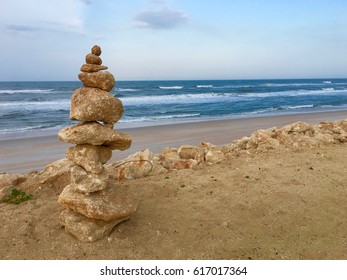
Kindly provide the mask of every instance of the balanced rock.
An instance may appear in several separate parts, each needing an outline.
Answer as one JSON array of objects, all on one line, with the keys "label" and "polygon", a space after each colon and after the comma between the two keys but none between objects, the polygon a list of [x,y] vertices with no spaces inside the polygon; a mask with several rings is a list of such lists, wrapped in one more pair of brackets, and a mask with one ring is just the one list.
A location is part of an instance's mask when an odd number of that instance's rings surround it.
[{"label": "balanced rock", "polygon": [[107,66],[91,64],[83,64],[80,69],[80,71],[85,72],[91,73],[92,72],[97,72],[103,70],[107,70],[108,68]]},{"label": "balanced rock", "polygon": [[113,75],[109,72],[105,71],[101,72],[85,73],[81,73],[77,76],[82,82],[85,87],[90,87],[99,88],[106,91],[111,91],[115,84],[115,80]]},{"label": "balanced rock", "polygon": [[91,53],[92,54],[87,54],[86,59],[86,63],[89,64],[101,65],[102,63],[102,61],[100,57],[96,55]]},{"label": "balanced rock", "polygon": [[119,99],[113,96],[107,92],[103,90],[96,88],[80,88],[75,90],[71,98],[70,120],[91,121],[99,121],[109,123],[115,123],[122,117],[124,110],[122,103]]},{"label": "balanced rock", "polygon": [[76,144],[89,144],[97,146],[98,145],[108,146],[112,150],[118,149],[119,150],[124,150],[128,149],[131,145],[132,140],[129,135],[118,132],[96,122],[85,122],[72,126],[61,129],[58,134],[58,138],[62,141],[69,143]]},{"label": "balanced rock", "polygon": [[92,219],[88,218],[80,214],[75,212],[68,209],[64,209],[59,216],[61,224],[65,227],[65,231],[69,232],[71,234],[81,241],[86,242],[93,242],[103,238],[109,235],[114,227],[118,224],[128,219],[128,217],[112,220],[108,222],[102,221],[104,220]]},{"label": "balanced rock", "polygon": [[95,55],[100,56],[102,52],[100,46],[96,45],[94,45],[91,50],[91,53]]},{"label": "balanced rock", "polygon": [[105,172],[100,174],[95,174],[87,172],[86,170],[81,167],[77,165],[71,168],[71,185],[76,188],[74,189],[76,190],[83,193],[90,193],[106,189],[109,178],[109,177]]},{"label": "balanced rock", "polygon": [[76,191],[72,185],[68,185],[59,196],[58,202],[64,206],[64,207],[79,213],[89,218],[96,219],[100,219],[107,222],[128,217],[136,211],[136,204],[126,195],[125,190],[118,186],[112,185],[104,190],[91,193],[89,196]]},{"label": "balanced rock", "polygon": [[66,158],[68,159],[77,165],[82,166],[86,170],[96,174],[100,174],[103,170],[103,163],[106,163],[110,159],[112,155],[112,151],[110,148],[103,146],[95,146],[88,144],[81,144],[83,145],[78,145],[69,148],[66,152]]}]

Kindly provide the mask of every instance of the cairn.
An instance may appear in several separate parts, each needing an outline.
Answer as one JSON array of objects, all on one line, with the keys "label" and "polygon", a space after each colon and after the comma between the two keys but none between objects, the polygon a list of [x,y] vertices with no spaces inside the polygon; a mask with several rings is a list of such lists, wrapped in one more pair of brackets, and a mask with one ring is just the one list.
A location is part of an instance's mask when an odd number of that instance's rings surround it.
[{"label": "cairn", "polygon": [[102,65],[100,46],[93,46],[91,53],[86,55],[86,64],[82,65],[79,77],[84,87],[76,89],[72,94],[71,101],[70,119],[80,121],[78,124],[60,130],[57,137],[64,142],[75,144],[66,151],[66,158],[74,164],[71,170],[71,180],[69,185],[65,187],[58,200],[65,208],[60,215],[60,221],[66,231],[85,242],[92,242],[109,235],[115,225],[129,218],[136,210],[136,205],[128,197],[121,187],[110,183],[109,177],[103,165],[112,157],[112,150],[125,150],[129,148],[132,140],[130,136],[113,130],[114,124],[122,117],[124,110],[121,100],[109,94],[115,84],[115,80],[112,74],[106,71],[107,67]]}]

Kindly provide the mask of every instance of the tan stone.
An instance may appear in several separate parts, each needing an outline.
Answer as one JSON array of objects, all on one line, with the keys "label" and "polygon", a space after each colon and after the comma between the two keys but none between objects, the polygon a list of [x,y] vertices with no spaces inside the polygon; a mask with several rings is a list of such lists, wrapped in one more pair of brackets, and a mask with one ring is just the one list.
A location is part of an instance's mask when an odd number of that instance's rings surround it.
[{"label": "tan stone", "polygon": [[91,121],[99,121],[109,123],[115,123],[122,117],[124,110],[122,103],[119,99],[113,96],[107,92],[96,88],[80,88],[75,90],[71,98],[70,120]]},{"label": "tan stone", "polygon": [[263,151],[275,149],[280,145],[280,143],[277,139],[271,138],[269,138],[265,140],[258,143],[258,145],[257,149]]},{"label": "tan stone", "polygon": [[86,59],[85,59],[87,64],[91,64],[100,65],[102,64],[102,61],[100,57],[94,54],[91,53],[86,55]]},{"label": "tan stone", "polygon": [[86,73],[80,73],[78,76],[82,83],[83,83],[84,87],[90,87],[99,88],[108,92],[111,91],[115,84],[115,80],[113,75],[110,72],[104,71],[100,72]]},{"label": "tan stone", "polygon": [[163,160],[167,160],[180,159],[180,157],[178,153],[178,149],[176,148],[167,148],[169,147],[162,149],[161,157]]},{"label": "tan stone", "polygon": [[177,170],[186,169],[190,169],[197,165],[198,165],[198,161],[193,159],[174,159],[170,160],[167,160],[163,161],[162,166],[169,170]]},{"label": "tan stone", "polygon": [[221,162],[226,159],[226,158],[224,154],[221,150],[214,149],[206,152],[205,157],[205,161],[208,163],[212,164]]},{"label": "tan stone", "polygon": [[304,122],[300,121],[297,122],[289,125],[287,125],[281,129],[289,133],[304,133],[308,131],[313,131],[312,126]]},{"label": "tan stone", "polygon": [[287,146],[292,144],[293,141],[290,136],[285,130],[281,129],[279,129],[276,133],[274,137],[275,139],[279,141],[279,143],[283,145],[287,145]]},{"label": "tan stone", "polygon": [[126,217],[119,219],[117,219],[107,222],[97,219],[91,219],[84,216],[68,209],[64,209],[61,213],[59,217],[60,219],[60,223],[65,227],[65,231],[76,237],[79,240],[85,242],[93,242],[108,236],[116,225],[128,219],[130,217]]},{"label": "tan stone", "polygon": [[100,174],[103,170],[103,163],[106,163],[110,159],[112,155],[112,151],[109,147],[101,146],[95,146],[88,144],[80,144],[70,148],[65,152],[67,159],[78,165],[83,167],[84,169],[88,171],[96,174]]},{"label": "tan stone", "polygon": [[107,66],[91,64],[83,64],[80,69],[80,71],[84,72],[93,73],[91,72],[96,72],[104,70],[107,70],[108,68]]},{"label": "tan stone", "polygon": [[100,46],[96,45],[94,45],[91,50],[91,53],[95,55],[100,56],[102,52]]},{"label": "tan stone", "polygon": [[128,149],[131,145],[132,140],[130,136],[126,134],[121,133],[104,126],[96,122],[85,122],[72,126],[61,129],[58,134],[58,138],[62,141],[69,143],[76,144],[90,144],[95,146],[100,145],[106,146],[113,150],[117,149],[120,150],[124,150]]},{"label": "tan stone", "polygon": [[251,136],[251,140],[257,145],[262,142],[266,141],[271,138],[266,132],[262,130],[258,130],[258,131],[253,132]]},{"label": "tan stone", "polygon": [[106,189],[109,178],[108,173],[104,172],[100,174],[96,174],[88,172],[83,168],[77,165],[76,165],[71,168],[71,184],[75,189],[76,190],[83,193],[90,193]]},{"label": "tan stone", "polygon": [[204,161],[205,159],[205,152],[203,148],[189,145],[183,145],[179,147],[178,151],[178,155],[179,155],[181,159],[193,159],[197,160],[200,163]]},{"label": "tan stone", "polygon": [[6,173],[4,174],[0,174],[0,202],[2,202],[9,194],[11,189],[19,184],[24,182],[27,180],[28,176],[23,174],[10,174]]},{"label": "tan stone", "polygon": [[43,184],[48,184],[52,186],[60,186],[60,185],[70,181],[70,170],[73,165],[73,163],[67,159],[60,159],[46,166],[44,170],[43,171],[39,173],[40,183]]},{"label": "tan stone", "polygon": [[111,221],[128,217],[136,211],[136,204],[125,194],[125,189],[118,186],[109,184],[109,187],[104,190],[92,193],[88,195],[75,191],[75,189],[72,185],[68,185],[59,196],[58,202],[66,208],[70,209],[92,219],[100,219],[106,221]]}]

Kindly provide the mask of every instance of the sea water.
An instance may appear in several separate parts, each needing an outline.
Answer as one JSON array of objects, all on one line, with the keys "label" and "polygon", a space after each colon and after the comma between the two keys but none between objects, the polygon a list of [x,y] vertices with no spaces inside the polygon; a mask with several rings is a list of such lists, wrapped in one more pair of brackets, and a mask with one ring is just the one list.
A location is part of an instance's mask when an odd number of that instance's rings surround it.
[{"label": "sea water", "polygon": [[[228,80],[152,81],[119,81],[110,93],[121,100],[125,108],[125,112],[118,126],[127,127],[167,124],[175,122],[187,122],[205,120],[252,117],[257,116],[332,111],[347,109],[347,79],[310,79],[288,80]],[[69,120],[70,100],[73,91],[83,85],[77,80],[76,82],[0,82],[0,136],[12,132],[59,129],[74,123]]]}]

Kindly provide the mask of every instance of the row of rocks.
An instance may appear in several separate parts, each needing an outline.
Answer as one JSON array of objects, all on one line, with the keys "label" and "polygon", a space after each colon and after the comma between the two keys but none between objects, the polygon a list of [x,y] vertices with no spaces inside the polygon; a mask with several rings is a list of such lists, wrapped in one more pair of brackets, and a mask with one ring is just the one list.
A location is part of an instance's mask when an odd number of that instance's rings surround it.
[{"label": "row of rocks", "polygon": [[115,85],[115,79],[111,73],[104,71],[107,67],[101,65],[102,61],[100,57],[101,51],[100,46],[94,46],[91,51],[86,57],[86,64],[82,65],[79,77],[85,87],[74,90],[71,100],[70,120],[82,121],[76,125],[64,128],[58,133],[58,138],[62,141],[76,145],[67,150],[66,157],[72,164],[70,170],[70,183],[64,188],[57,201],[66,208],[60,215],[60,221],[67,231],[82,241],[90,242],[95,241],[108,235],[115,225],[129,218],[136,210],[136,205],[127,196],[123,189],[110,183],[109,176],[103,165],[112,157],[112,149],[124,150],[129,148],[131,144],[131,137],[113,130],[114,124],[122,117],[124,110],[120,100],[109,93]]},{"label": "row of rocks", "polygon": [[290,147],[294,148],[305,147],[319,147],[327,144],[347,142],[347,119],[337,122],[323,122],[313,125],[301,121],[278,128],[272,128],[253,132],[250,137],[246,137],[236,140],[229,144],[221,146],[217,146],[210,143],[202,142],[199,146],[183,145],[178,148],[167,148],[163,149],[162,153],[156,155],[147,150],[141,151],[131,155],[123,161],[115,163],[110,163],[105,165],[108,174],[115,179],[132,179],[139,178],[153,174],[157,174],[164,173],[170,170],[190,169],[197,165],[202,163],[209,164],[213,164],[221,162],[233,156],[245,153],[262,152],[283,147]]}]

